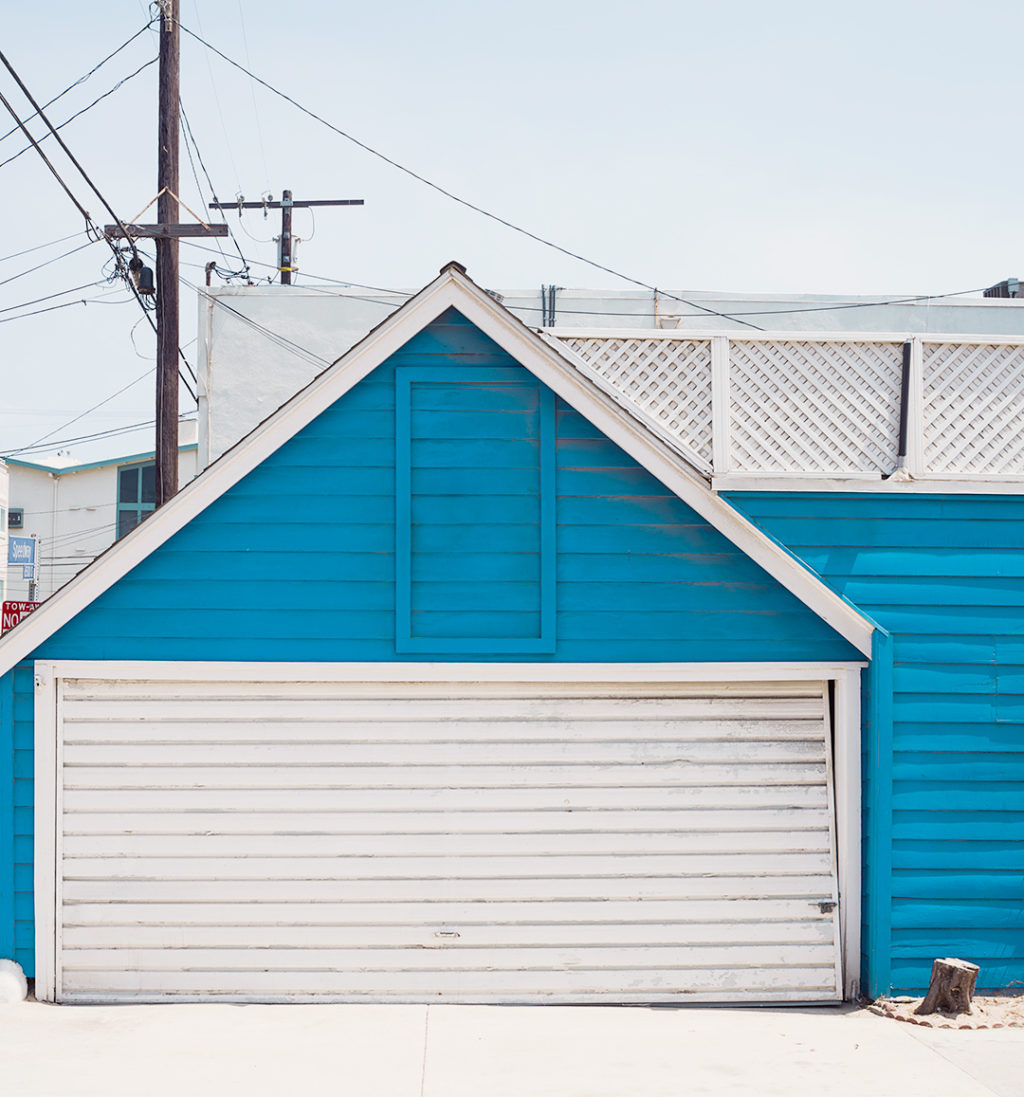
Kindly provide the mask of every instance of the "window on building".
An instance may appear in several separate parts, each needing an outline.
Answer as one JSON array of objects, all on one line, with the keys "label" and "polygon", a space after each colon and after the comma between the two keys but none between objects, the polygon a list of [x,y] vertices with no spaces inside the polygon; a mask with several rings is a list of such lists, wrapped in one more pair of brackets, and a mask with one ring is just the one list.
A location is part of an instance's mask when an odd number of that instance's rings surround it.
[{"label": "window on building", "polygon": [[117,537],[120,538],[140,524],[155,508],[155,462],[149,462],[135,465],[125,466],[118,469],[117,522]]},{"label": "window on building", "polygon": [[24,512],[23,508],[10,508],[7,519],[7,529],[22,529],[24,526]]}]

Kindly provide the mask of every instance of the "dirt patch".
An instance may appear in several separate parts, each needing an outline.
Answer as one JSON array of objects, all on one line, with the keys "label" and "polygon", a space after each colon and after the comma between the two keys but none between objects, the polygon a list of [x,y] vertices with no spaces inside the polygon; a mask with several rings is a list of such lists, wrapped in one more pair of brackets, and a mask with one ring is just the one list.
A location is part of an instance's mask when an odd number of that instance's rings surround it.
[{"label": "dirt patch", "polygon": [[872,1012],[891,1019],[919,1025],[923,1027],[976,1030],[1010,1027],[1024,1027],[1024,996],[1015,995],[1011,996],[977,996],[973,999],[970,1013],[953,1015],[941,1012],[920,1016],[914,1013],[924,999],[918,998],[880,998],[866,1007]]}]

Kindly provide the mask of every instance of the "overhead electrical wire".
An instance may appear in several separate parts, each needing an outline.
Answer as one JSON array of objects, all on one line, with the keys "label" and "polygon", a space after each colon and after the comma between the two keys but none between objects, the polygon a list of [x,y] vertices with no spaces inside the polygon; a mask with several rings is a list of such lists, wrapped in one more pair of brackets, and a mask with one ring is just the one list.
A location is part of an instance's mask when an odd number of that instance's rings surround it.
[{"label": "overhead electrical wire", "polygon": [[[53,429],[25,447],[10,451],[10,455],[25,452],[37,448],[55,434],[59,433],[88,415],[102,407],[143,380],[154,372],[155,366],[99,402],[58,427]],[[50,446],[57,444],[56,442],[49,442]]]},{"label": "overhead electrical wire", "polygon": [[[980,288],[936,294],[912,296],[874,301],[854,302],[814,307],[729,314],[734,315],[788,315],[793,313],[879,307],[943,299],[977,293]],[[302,276],[341,287],[350,287],[407,298],[413,297],[414,292],[376,286],[320,275],[302,272]],[[577,309],[559,306],[558,313],[568,315],[643,319],[636,311]],[[537,306],[517,305],[505,305],[513,312],[543,313],[543,309]],[[183,240],[182,244],[215,254],[212,250],[191,240]],[[275,269],[274,265],[256,260],[250,260],[251,265]],[[677,314],[680,319],[699,318],[701,313]],[[305,289],[316,292],[330,292],[314,286],[304,286]],[[374,301],[372,298],[357,297],[358,300]],[[382,305],[391,303],[381,301]]]},{"label": "overhead electrical wire", "polygon": [[[200,150],[183,104],[179,97],[179,107],[185,139],[185,144],[193,174],[196,178],[197,191],[203,197],[202,187],[196,174],[189,146],[190,142],[208,186],[213,203],[218,201],[215,189]],[[231,232],[229,226],[229,236],[248,275],[249,263],[243,253],[237,240]],[[224,209],[218,209],[219,216],[224,224],[229,224]],[[227,258],[218,242],[218,251],[227,263]]]},{"label": "overhead electrical wire", "polygon": [[[732,316],[690,300],[667,293],[648,283],[584,256],[532,232],[457,195],[404,165],[336,126],[286,93],[264,80],[179,22],[180,29],[223,60],[328,129],[375,157],[454,202],[562,254],[623,280],[689,305],[704,313],[731,320]],[[759,326],[750,322],[737,319],[737,323],[759,330]]]},{"label": "overhead electrical wire", "polygon": [[7,323],[73,306],[95,304],[112,305],[129,304],[132,299],[127,297],[119,301],[105,300],[103,296],[93,298],[85,298],[43,308],[13,316],[0,318],[0,324]]},{"label": "overhead electrical wire", "polygon": [[[109,61],[148,30],[156,20],[155,16],[123,43],[86,73],[44,104],[43,109],[48,108],[76,87],[87,81],[93,75],[97,72]],[[0,142],[19,131],[16,126],[0,136]],[[36,115],[32,114],[25,121],[31,121]]]},{"label": "overhead electrical wire", "polygon": [[[76,112],[55,127],[55,131],[59,131],[117,91],[126,83],[157,62],[159,58],[152,58],[87,105]],[[0,169],[14,161],[32,149],[33,145],[29,145],[0,162]],[[41,140],[45,140],[48,135],[44,135]]]},{"label": "overhead electrical wire", "polygon": [[38,298],[2,308],[0,308],[0,314],[13,311],[22,308],[41,303],[85,289],[92,288],[108,284],[105,279],[84,284]]},{"label": "overhead electrical wire", "polygon": [[[10,283],[46,267],[56,262],[80,251],[98,242],[96,239],[89,239],[87,242],[62,253],[43,262],[0,281],[0,286],[6,285]],[[74,236],[80,236],[77,232]]]},{"label": "overhead electrical wire", "polygon": [[81,230],[50,242],[44,244],[40,244],[0,258],[0,263],[5,262],[12,259],[21,257],[27,254],[53,246],[81,236]]},{"label": "overhead electrical wire", "polygon": [[[13,449],[1,455],[4,459],[9,457],[16,458],[20,455],[30,451],[49,450],[58,447],[101,440],[119,435],[132,433],[145,428],[152,428],[155,424],[155,419],[137,422],[123,427],[113,428],[81,436],[52,440],[45,446],[39,444]],[[179,422],[193,421],[195,411],[179,415]]]},{"label": "overhead electrical wire", "polygon": [[[124,224],[91,179],[47,117],[5,55],[0,50],[0,62],[13,78],[26,98],[31,103],[39,117],[118,226],[134,256],[138,256],[138,250],[133,239],[129,235]],[[68,196],[83,215],[88,229],[107,242],[118,263],[118,270],[122,271],[123,259],[120,249],[107,237],[100,233],[90,217],[56,170],[11,105],[0,93],[0,99],[18,126],[61,184]],[[153,330],[157,331],[156,325],[134,283],[125,270],[121,273],[125,284],[132,292]],[[197,402],[196,394],[179,367],[178,376],[193,400]],[[192,383],[196,383],[196,375],[179,346],[178,354],[192,378]]]}]

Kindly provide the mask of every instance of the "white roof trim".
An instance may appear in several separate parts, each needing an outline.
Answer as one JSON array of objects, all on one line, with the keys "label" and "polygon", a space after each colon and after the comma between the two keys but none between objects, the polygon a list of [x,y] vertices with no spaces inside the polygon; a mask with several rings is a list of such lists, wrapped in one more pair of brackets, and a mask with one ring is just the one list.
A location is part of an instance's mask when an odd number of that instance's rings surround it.
[{"label": "white roof trim", "polygon": [[865,655],[870,655],[873,623],[824,584],[818,576],[711,490],[709,483],[660,440],[577,371],[558,348],[527,327],[468,278],[457,264],[449,264],[435,280],[404,304],[130,534],[110,548],[0,640],[0,674],[13,667],[298,432],[446,310],[452,306],[607,435],[680,498]]}]

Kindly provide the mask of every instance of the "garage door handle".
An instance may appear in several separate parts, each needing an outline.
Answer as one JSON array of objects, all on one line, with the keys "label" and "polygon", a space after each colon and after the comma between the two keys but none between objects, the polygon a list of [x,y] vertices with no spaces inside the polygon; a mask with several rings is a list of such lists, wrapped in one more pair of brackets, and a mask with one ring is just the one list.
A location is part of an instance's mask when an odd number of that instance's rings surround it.
[{"label": "garage door handle", "polygon": [[434,936],[440,938],[459,938],[460,934],[456,931],[452,930],[440,930],[435,932]]},{"label": "garage door handle", "polygon": [[822,901],[817,904],[821,913],[826,914],[832,913],[836,909],[837,903],[834,901],[829,900],[827,901]]}]

